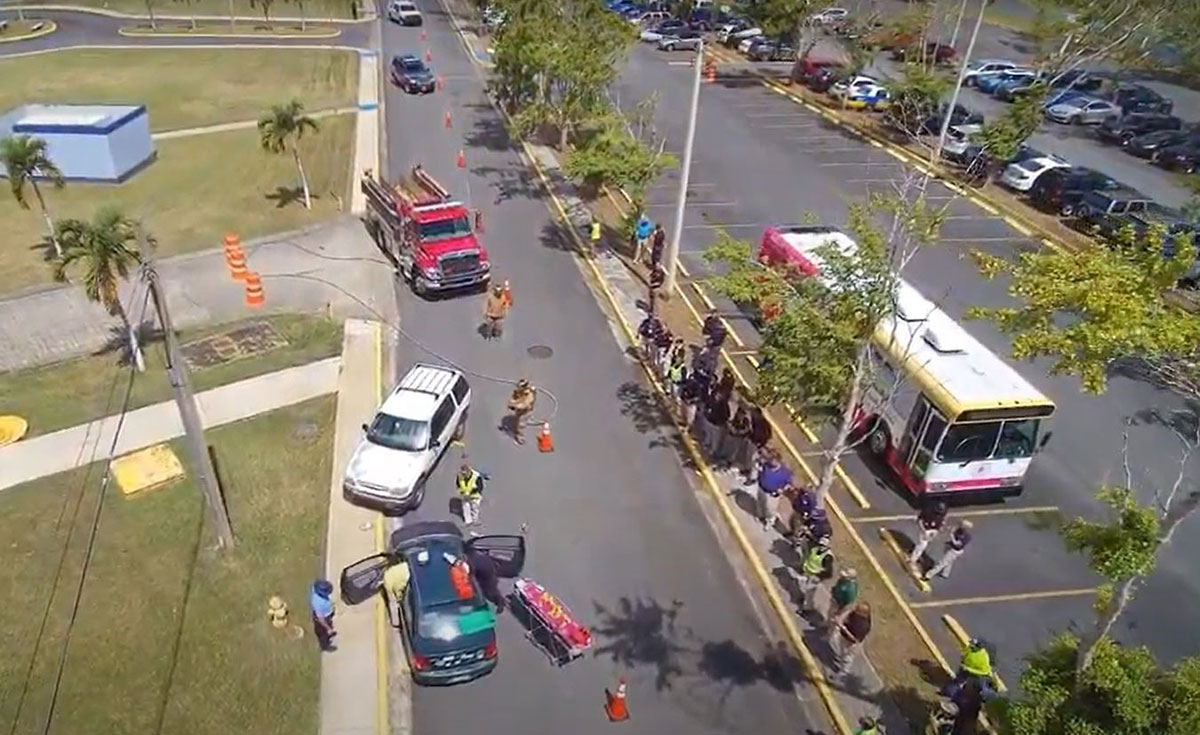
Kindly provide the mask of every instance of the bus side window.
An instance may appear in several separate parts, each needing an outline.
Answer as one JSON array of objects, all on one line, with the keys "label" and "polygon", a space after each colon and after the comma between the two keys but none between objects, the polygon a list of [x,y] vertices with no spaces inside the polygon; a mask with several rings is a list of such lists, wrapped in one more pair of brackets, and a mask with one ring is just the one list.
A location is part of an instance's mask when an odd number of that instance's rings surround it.
[{"label": "bus side window", "polygon": [[931,412],[930,419],[922,440],[922,447],[931,454],[936,450],[946,428],[947,422],[936,410]]}]

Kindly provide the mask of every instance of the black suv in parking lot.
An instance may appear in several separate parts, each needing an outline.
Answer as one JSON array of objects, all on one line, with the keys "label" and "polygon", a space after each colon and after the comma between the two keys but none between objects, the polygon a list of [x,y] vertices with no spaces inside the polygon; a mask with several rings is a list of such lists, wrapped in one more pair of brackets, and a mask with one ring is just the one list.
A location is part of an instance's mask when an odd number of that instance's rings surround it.
[{"label": "black suv in parking lot", "polygon": [[1028,194],[1031,203],[1040,209],[1058,214],[1064,217],[1072,216],[1086,195],[1094,191],[1114,191],[1120,188],[1120,184],[1105,174],[1083,167],[1050,169],[1038,177]]},{"label": "black suv in parking lot", "polygon": [[1178,130],[1182,128],[1182,120],[1176,116],[1154,113],[1134,113],[1104,121],[1097,127],[1096,134],[1101,141],[1114,144],[1124,145],[1137,136],[1153,132],[1162,131]]},{"label": "black suv in parking lot", "polygon": [[1137,136],[1129,141],[1124,148],[1126,152],[1141,158],[1152,159],[1162,150],[1194,141],[1200,141],[1200,131],[1193,127],[1185,129],[1173,130],[1162,130]]},{"label": "black suv in parking lot", "polygon": [[1119,106],[1125,114],[1138,113],[1149,113],[1170,114],[1173,109],[1173,101],[1145,86],[1144,85],[1119,85],[1106,97]]},{"label": "black suv in parking lot", "polygon": [[1162,167],[1172,170],[1178,170],[1188,173],[1193,173],[1200,165],[1200,139],[1194,138],[1189,141],[1162,149],[1153,154],[1152,158],[1153,162]]}]

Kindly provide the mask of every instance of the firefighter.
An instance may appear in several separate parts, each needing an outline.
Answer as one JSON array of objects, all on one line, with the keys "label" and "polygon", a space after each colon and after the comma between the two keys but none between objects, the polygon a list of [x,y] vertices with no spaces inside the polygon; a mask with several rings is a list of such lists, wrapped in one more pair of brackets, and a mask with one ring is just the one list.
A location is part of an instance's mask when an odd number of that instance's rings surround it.
[{"label": "firefighter", "polygon": [[484,311],[485,322],[484,329],[485,339],[492,339],[500,337],[502,330],[502,322],[508,311],[508,304],[503,287],[497,284],[493,286],[486,299]]},{"label": "firefighter", "polygon": [[523,431],[523,425],[526,417],[533,409],[536,402],[536,389],[525,379],[520,379],[510,397],[508,408],[512,413],[511,418],[513,439],[519,444],[524,444]]}]

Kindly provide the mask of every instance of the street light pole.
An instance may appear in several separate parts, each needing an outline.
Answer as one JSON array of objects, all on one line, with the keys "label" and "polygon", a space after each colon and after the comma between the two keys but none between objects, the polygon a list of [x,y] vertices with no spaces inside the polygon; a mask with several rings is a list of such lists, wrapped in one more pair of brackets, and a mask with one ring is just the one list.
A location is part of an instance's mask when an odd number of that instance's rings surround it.
[{"label": "street light pole", "polygon": [[953,115],[954,110],[962,88],[970,59],[984,18],[984,8],[987,0],[983,0],[980,5],[979,14],[977,18],[965,52],[962,58],[954,89],[943,119],[937,142],[931,155],[930,166],[938,164],[944,146]]},{"label": "street light pole", "polygon": [[683,225],[698,113],[699,97],[703,72],[704,52],[704,44],[702,40],[697,49],[690,110],[684,149],[680,183],[672,235],[666,255],[666,270],[662,294],[662,298],[669,299],[676,283],[677,262],[679,256]]},{"label": "street light pole", "polygon": [[166,367],[172,392],[179,412],[197,481],[204,495],[206,508],[217,535],[219,548],[230,548],[234,547],[234,536],[209,449],[188,373],[168,309],[167,302],[155,265],[154,245],[141,226],[136,224],[136,235],[142,259],[145,278],[158,315],[166,349]]}]

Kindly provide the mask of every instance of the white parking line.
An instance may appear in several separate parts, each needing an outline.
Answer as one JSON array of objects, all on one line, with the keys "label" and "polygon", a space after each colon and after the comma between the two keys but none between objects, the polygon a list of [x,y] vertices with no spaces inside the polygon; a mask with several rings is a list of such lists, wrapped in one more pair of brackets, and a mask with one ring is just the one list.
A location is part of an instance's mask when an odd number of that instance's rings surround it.
[{"label": "white parking line", "polygon": [[[708,207],[715,207],[736,206],[738,203],[734,201],[702,201],[700,202],[688,201],[685,206]],[[676,207],[676,202],[653,204],[646,204],[647,208],[655,208]]]},{"label": "white parking line", "polygon": [[865,162],[820,162],[815,165],[822,167],[853,166],[899,167],[901,164],[890,162],[874,162],[869,161]]}]

